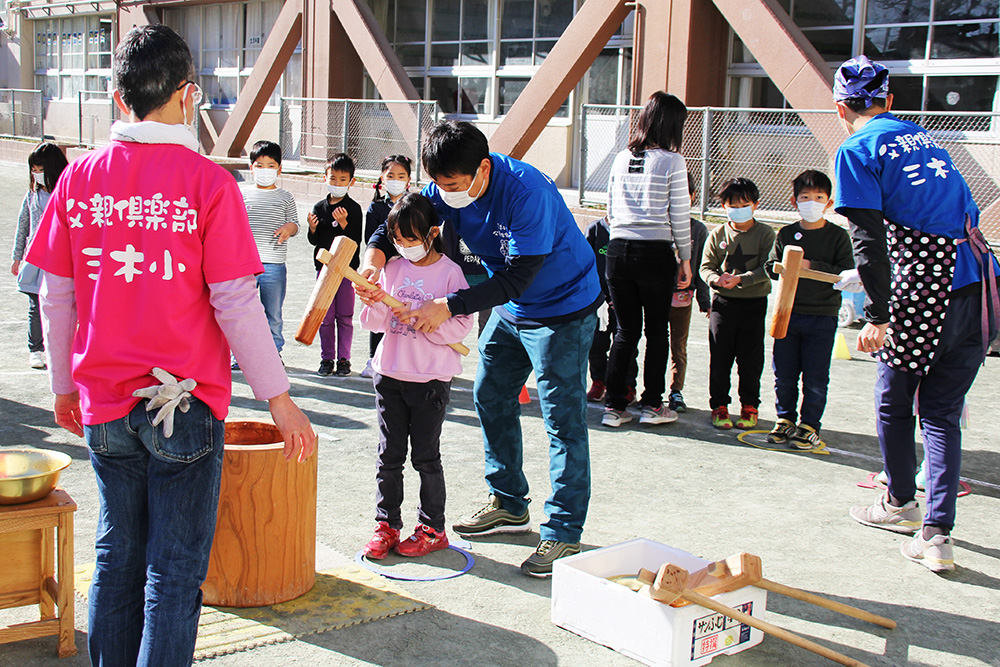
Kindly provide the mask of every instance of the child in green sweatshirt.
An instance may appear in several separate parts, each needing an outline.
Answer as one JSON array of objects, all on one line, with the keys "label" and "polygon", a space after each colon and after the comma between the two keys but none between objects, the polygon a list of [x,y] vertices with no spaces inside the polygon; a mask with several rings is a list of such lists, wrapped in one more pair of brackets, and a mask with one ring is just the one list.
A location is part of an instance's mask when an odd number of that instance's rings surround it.
[{"label": "child in green sweatshirt", "polygon": [[700,271],[702,278],[714,290],[710,320],[710,375],[709,388],[713,427],[730,430],[734,425],[728,411],[732,367],[735,360],[738,371],[741,412],[735,426],[743,430],[756,427],[760,394],[760,378],[763,370],[765,321],[767,297],[772,286],[764,265],[774,244],[775,233],[768,225],[759,223],[753,217],[760,200],[758,187],[747,178],[735,178],[726,182],[718,195],[727,212],[727,223],[713,230],[705,244]]}]

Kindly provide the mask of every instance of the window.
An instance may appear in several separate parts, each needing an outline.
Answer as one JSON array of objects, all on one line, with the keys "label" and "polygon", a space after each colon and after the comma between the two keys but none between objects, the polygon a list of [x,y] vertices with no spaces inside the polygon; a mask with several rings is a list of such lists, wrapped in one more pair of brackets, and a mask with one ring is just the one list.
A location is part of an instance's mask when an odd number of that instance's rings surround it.
[{"label": "window", "polygon": [[67,17],[33,21],[35,40],[35,86],[43,91],[43,97],[47,99],[77,99],[80,92],[108,93],[110,87],[111,71],[111,16],[90,15]]},{"label": "window", "polygon": [[[991,111],[998,108],[996,98],[1000,68],[1000,0],[830,0],[820,3],[813,0],[779,0],[781,4],[828,63],[833,67],[860,52],[889,67],[895,110],[915,110]],[[784,100],[739,39],[734,34],[730,70],[730,103],[740,100],[751,106],[784,106]]]},{"label": "window", "polygon": [[[444,113],[494,117],[507,113],[569,24],[582,0],[366,0],[401,63],[424,98],[437,100]],[[593,85],[594,94],[603,102],[610,98],[616,103],[627,103],[631,81],[632,15],[608,43],[609,52]],[[557,117],[570,118],[570,102],[568,98],[556,113]]]},{"label": "window", "polygon": [[[164,22],[172,27],[185,39],[192,51],[196,71],[207,101],[212,105],[223,106],[233,105],[258,59],[264,44],[282,8],[282,0],[250,0],[252,1],[225,4],[170,8],[164,10]],[[293,97],[301,96],[301,45],[292,55],[280,81],[268,102],[268,106],[277,107],[282,96]]]}]

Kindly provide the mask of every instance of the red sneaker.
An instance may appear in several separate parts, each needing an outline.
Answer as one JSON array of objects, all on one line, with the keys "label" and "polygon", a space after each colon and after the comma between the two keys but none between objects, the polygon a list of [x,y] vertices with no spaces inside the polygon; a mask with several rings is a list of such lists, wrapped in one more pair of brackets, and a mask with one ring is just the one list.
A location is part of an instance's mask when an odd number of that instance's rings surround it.
[{"label": "red sneaker", "polygon": [[746,430],[753,429],[756,427],[758,420],[758,411],[756,407],[744,405],[742,407],[740,416],[735,425],[739,429]]},{"label": "red sneaker", "polygon": [[386,521],[379,521],[373,537],[369,543],[364,547],[363,552],[364,556],[373,559],[382,559],[387,556],[388,552],[399,544],[399,530],[390,527]]},{"label": "red sneaker", "polygon": [[413,535],[398,544],[395,549],[397,554],[408,557],[419,557],[435,551],[447,548],[450,544],[444,530],[437,531],[423,524],[418,524]]},{"label": "red sneaker", "polygon": [[587,400],[591,402],[598,402],[604,399],[606,392],[606,388],[604,383],[598,380],[594,380],[587,394]]},{"label": "red sneaker", "polygon": [[626,399],[628,405],[632,405],[635,403],[636,395],[636,388],[629,386],[627,386]]}]

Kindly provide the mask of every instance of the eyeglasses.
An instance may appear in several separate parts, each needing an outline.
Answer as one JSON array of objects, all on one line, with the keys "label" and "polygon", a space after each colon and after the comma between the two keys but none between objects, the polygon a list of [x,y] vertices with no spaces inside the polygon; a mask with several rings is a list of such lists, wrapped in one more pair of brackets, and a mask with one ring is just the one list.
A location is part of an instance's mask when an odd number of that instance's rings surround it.
[{"label": "eyeglasses", "polygon": [[197,83],[188,79],[181,83],[175,90],[180,91],[188,85],[194,85],[194,90],[192,94],[192,101],[195,106],[199,106],[202,102],[204,98],[204,93]]}]

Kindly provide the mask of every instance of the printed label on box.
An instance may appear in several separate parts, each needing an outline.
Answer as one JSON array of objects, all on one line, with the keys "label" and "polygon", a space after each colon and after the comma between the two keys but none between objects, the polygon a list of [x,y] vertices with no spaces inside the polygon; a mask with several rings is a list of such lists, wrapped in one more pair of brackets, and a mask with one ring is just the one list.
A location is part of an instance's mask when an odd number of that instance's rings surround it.
[{"label": "printed label on box", "polygon": [[[695,619],[693,623],[691,661],[734,647],[750,640],[751,627],[721,614],[716,613]],[[751,616],[753,602],[748,602],[733,608]]]}]

